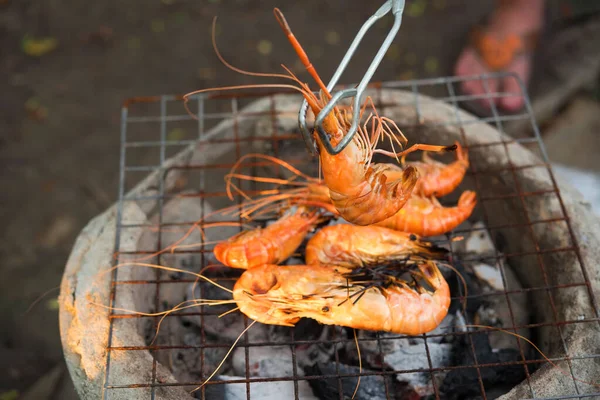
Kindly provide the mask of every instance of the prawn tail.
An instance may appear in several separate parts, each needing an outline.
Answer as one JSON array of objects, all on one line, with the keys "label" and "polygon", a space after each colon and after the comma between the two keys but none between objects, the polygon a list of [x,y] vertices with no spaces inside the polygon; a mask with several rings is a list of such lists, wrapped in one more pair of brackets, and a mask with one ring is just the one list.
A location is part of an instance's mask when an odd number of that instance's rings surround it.
[{"label": "prawn tail", "polygon": [[434,261],[429,261],[420,265],[419,264],[419,269],[423,275],[423,277],[428,284],[435,290],[439,289],[445,284],[447,284],[441,272],[437,266]]},{"label": "prawn tail", "polygon": [[458,141],[455,142],[456,149],[456,153],[457,161],[461,164],[468,166],[469,164],[469,156],[467,151],[462,147]]},{"label": "prawn tail", "polygon": [[409,198],[419,179],[419,174],[417,169],[412,166],[407,166],[404,170],[400,179],[397,183],[395,188],[393,192],[394,197],[406,198],[407,199]]},{"label": "prawn tail", "polygon": [[464,214],[469,215],[471,214],[476,204],[477,204],[476,193],[472,191],[466,191],[461,194],[458,203],[458,207]]}]

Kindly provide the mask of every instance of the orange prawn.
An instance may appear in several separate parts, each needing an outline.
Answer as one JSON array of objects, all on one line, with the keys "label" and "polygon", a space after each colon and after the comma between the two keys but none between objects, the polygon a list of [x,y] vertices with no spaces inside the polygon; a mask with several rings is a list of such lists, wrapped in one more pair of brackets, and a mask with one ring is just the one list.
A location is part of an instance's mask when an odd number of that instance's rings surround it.
[{"label": "orange prawn", "polygon": [[241,232],[225,241],[215,245],[213,252],[218,261],[227,266],[234,268],[245,269],[264,264],[278,264],[284,261],[294,253],[307,235],[321,220],[319,213],[306,207],[301,206],[294,210],[288,211],[279,219],[272,224],[264,228],[258,228]]},{"label": "orange prawn", "polygon": [[475,192],[469,191],[464,191],[460,197],[456,207],[443,207],[435,197],[426,197],[413,195],[404,207],[397,213],[393,216],[383,221],[376,223],[375,225],[423,236],[434,236],[443,234],[448,232],[455,228],[467,219],[472,213],[477,202]]},{"label": "orange prawn", "polygon": [[[469,166],[469,160],[467,151],[457,142],[455,142],[456,150],[456,160],[449,164],[442,163],[431,158],[427,152],[424,152],[422,161],[412,162],[405,162],[405,157],[402,158],[402,165],[405,167],[411,166],[416,168],[419,174],[419,178],[412,193],[428,197],[430,196],[441,197],[451,193],[459,186],[463,179]],[[389,174],[390,179],[396,179],[400,177],[403,171],[401,167],[393,166]]]},{"label": "orange prawn", "polygon": [[[435,263],[430,261],[417,265],[418,271],[411,271],[413,278],[422,278],[433,291],[427,289],[419,284],[410,285],[406,282],[392,276],[387,277],[381,284],[367,282],[372,279],[363,277],[363,272],[353,275],[354,270],[338,267],[317,265],[293,266],[263,265],[245,270],[234,286],[233,297],[242,313],[255,320],[267,324],[293,326],[302,318],[312,318],[323,324],[344,326],[359,329],[390,332],[398,334],[418,335],[432,331],[440,324],[447,314],[450,303],[450,293],[448,285]],[[373,271],[367,268],[368,274]]]},{"label": "orange prawn", "polygon": [[447,254],[447,250],[436,246],[429,242],[421,240],[417,235],[377,226],[360,226],[345,224],[339,224],[322,228],[306,243],[305,262],[310,265],[319,264],[328,265],[328,264],[351,268],[368,266],[396,260],[402,260],[412,257],[434,259],[441,259]]},{"label": "orange prawn", "polygon": [[[454,146],[437,146],[417,144],[400,153],[386,151],[374,148],[377,142],[387,136],[393,146],[396,142],[400,147],[406,143],[406,139],[394,122],[387,118],[378,115],[371,98],[367,98],[360,112],[361,120],[369,102],[373,111],[362,125],[358,126],[357,131],[352,140],[339,154],[333,155],[328,153],[318,135],[314,134],[319,150],[321,167],[325,184],[329,189],[331,201],[341,216],[349,222],[359,225],[370,225],[392,216],[402,208],[410,196],[419,176],[415,167],[407,167],[397,179],[391,180],[387,174],[390,168],[383,164],[371,164],[373,153],[381,153],[396,157],[418,150],[437,151],[445,151],[454,150]],[[274,13],[279,23],[302,62],[322,90],[319,99],[310,91],[302,92],[314,115],[318,115],[331,98],[330,94],[300,44],[295,37],[280,10],[275,9]],[[327,115],[323,121],[323,128],[328,133],[332,146],[338,145],[350,127],[350,108],[334,107],[331,113]]]}]

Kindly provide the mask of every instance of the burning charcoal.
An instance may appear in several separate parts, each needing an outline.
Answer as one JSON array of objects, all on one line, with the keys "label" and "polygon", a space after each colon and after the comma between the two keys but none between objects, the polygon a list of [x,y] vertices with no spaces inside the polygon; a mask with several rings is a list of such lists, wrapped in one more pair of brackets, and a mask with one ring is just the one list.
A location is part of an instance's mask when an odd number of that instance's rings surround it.
[{"label": "burning charcoal", "polygon": [[299,321],[293,328],[274,325],[268,325],[269,342],[289,342],[292,338],[291,333],[293,332],[295,340],[310,341],[316,341],[316,343],[302,343],[295,345],[296,358],[296,362],[299,368],[313,365],[318,362],[328,362],[334,354],[336,343],[330,341],[333,337],[333,328],[327,325],[323,325],[312,319],[306,318]]},{"label": "burning charcoal", "polygon": [[[440,388],[444,398],[451,399],[463,399],[467,397],[481,395],[478,370],[474,367],[470,368],[451,369],[447,374]],[[505,386],[509,389],[525,379],[524,367],[520,365],[499,365],[501,366],[479,368],[479,372],[485,388]],[[479,364],[503,363],[520,360],[520,356],[517,351],[510,349],[504,349],[493,353],[487,333],[475,333],[470,335],[475,349],[475,355]],[[467,335],[463,335],[460,345],[454,348],[454,365],[474,365],[471,346]]]},{"label": "burning charcoal", "polygon": [[[428,343],[447,343],[452,342],[457,338],[453,335],[447,335],[452,332],[459,331],[463,331],[464,327],[461,324],[459,318],[456,314],[451,314],[449,313],[442,321],[438,327],[426,335]],[[444,335],[446,336],[437,336],[439,335]]]},{"label": "burning charcoal", "polygon": [[[279,381],[250,383],[250,397],[248,397],[246,383],[229,383],[210,385],[205,386],[205,399],[234,400],[258,399],[265,400],[275,400],[292,399],[296,398],[294,381],[290,380],[288,381]],[[297,380],[298,394],[298,399],[303,400],[319,400],[314,394],[307,381]],[[214,377],[214,381],[226,381],[235,380],[244,381],[245,377],[235,376],[225,376],[222,375]],[[201,391],[195,392],[196,398],[203,399]]]},{"label": "burning charcoal", "polygon": [[[244,316],[239,312],[235,312],[219,317],[219,315],[228,311],[235,307],[234,305],[222,305],[218,306],[205,306],[203,311],[207,314],[202,317],[198,315],[187,316],[183,316],[182,319],[198,327],[202,327],[202,322],[204,322],[203,328],[206,333],[217,336],[223,340],[233,342],[247,326],[244,322]],[[217,300],[231,300],[231,294],[230,294],[208,282],[200,281],[195,285],[189,284],[187,299],[198,298]],[[250,342],[255,342],[264,341],[267,336],[268,329],[266,325],[257,323],[252,328],[247,331],[247,337]],[[220,281],[219,283],[224,287],[233,288],[234,281]],[[191,290],[194,287],[193,295]],[[248,323],[253,322],[248,319]]]},{"label": "burning charcoal", "polygon": [[[482,293],[481,284],[474,274],[465,268],[457,257],[454,257],[452,261],[452,265],[460,274],[464,280],[460,279],[455,275],[447,279],[450,288],[450,292],[454,296],[458,296],[465,293],[464,284],[466,284],[468,295],[472,296],[473,295]],[[481,301],[480,297],[470,297],[466,304],[466,309],[467,315],[473,315],[477,310],[480,307]],[[464,303],[458,299],[454,299],[451,303],[448,314],[455,314],[459,311],[462,312],[464,307]],[[443,267],[442,270],[446,270]]]},{"label": "burning charcoal", "polygon": [[398,339],[394,341],[399,348],[398,350],[384,355],[384,362],[395,370],[416,370],[420,369],[424,372],[403,373],[395,375],[400,382],[407,382],[413,390],[421,396],[434,394],[431,378],[429,371],[430,367],[427,351],[428,349],[431,362],[431,366],[435,368],[448,366],[450,361],[453,345],[446,343],[427,343],[427,348],[423,340],[411,343],[411,339],[406,338],[404,339]]},{"label": "burning charcoal", "polygon": [[499,268],[482,263],[479,263],[472,266],[472,268],[476,276],[488,286],[492,289],[498,291],[504,291],[505,289],[502,277],[502,274]]},{"label": "burning charcoal", "polygon": [[301,258],[294,257],[290,257],[285,263],[285,265],[304,265],[306,264],[304,260]]},{"label": "burning charcoal", "polygon": [[[525,291],[521,293],[512,293],[508,297],[502,294],[496,294],[485,297],[475,313],[474,319],[478,324],[502,328],[510,328],[514,326],[523,326],[528,324],[530,317],[528,303],[528,295]],[[516,291],[522,290],[522,286],[511,267],[502,260],[498,260],[498,264],[494,266],[478,264],[473,267],[477,276],[484,274],[487,279],[480,279],[484,283],[483,292],[501,292],[505,290]],[[495,350],[502,349],[519,349],[519,344],[515,337],[500,331],[494,331],[489,333],[491,347]],[[518,329],[518,334],[530,338],[530,329]],[[521,347],[527,350],[528,344],[521,340]],[[505,283],[502,279],[502,272],[501,267],[504,271]],[[477,275],[477,268],[479,268],[479,275]],[[482,270],[488,271],[482,274]],[[508,302],[510,300],[510,309]]]},{"label": "burning charcoal", "polygon": [[483,222],[477,222],[473,224],[471,234],[466,238],[465,243],[465,252],[470,253],[475,253],[479,254],[486,255],[495,253],[496,248],[490,234],[489,233]]},{"label": "burning charcoal", "polygon": [[[379,341],[377,341],[377,334],[372,332],[363,332],[359,332],[361,356],[364,364],[375,369],[391,369],[396,371],[407,370],[425,370],[421,372],[403,373],[396,375],[397,381],[403,383],[406,389],[421,397],[435,393],[431,381],[431,375],[428,371],[430,367],[426,352],[428,348],[432,367],[437,368],[449,365],[452,353],[453,344],[442,342],[448,339],[455,339],[451,336],[445,337],[427,338],[427,349],[423,338],[402,338],[395,334],[379,333]],[[354,343],[347,344],[345,348],[349,358],[354,364],[359,360]],[[447,322],[444,327],[438,327],[445,330],[452,329],[455,319],[453,315],[446,318]],[[374,340],[364,340],[370,338]]]},{"label": "burning charcoal", "polygon": [[[254,346],[248,348],[248,358],[250,365],[248,365],[248,372],[250,377],[271,377],[276,378],[290,376],[294,376],[293,359],[290,346]],[[243,347],[237,347],[233,354],[233,367],[236,375],[246,376],[246,349]],[[296,375],[303,376],[303,371],[297,368]]]},{"label": "burning charcoal", "polygon": [[[378,375],[368,375],[360,377],[360,384],[355,397],[356,400],[366,399],[371,400],[385,400],[397,393],[392,378],[388,375],[376,376]],[[308,381],[314,392],[321,400],[337,400],[341,398],[340,393],[340,387],[338,378],[334,378],[312,379]],[[306,376],[335,375],[339,374],[335,363],[319,363],[313,367],[305,368]],[[351,398],[356,388],[358,377],[341,378],[341,387],[343,394],[343,398]],[[340,375],[349,374],[357,374],[360,372],[359,367],[338,364],[339,372]],[[363,368],[361,373],[374,373]],[[386,394],[386,384],[389,395]]]},{"label": "burning charcoal", "polygon": [[[206,336],[204,344],[205,348],[201,349],[202,343],[200,334],[194,326],[186,327],[182,326],[176,318],[166,318],[161,326],[161,340],[154,343],[161,345],[173,345],[182,344],[191,348],[179,349],[173,349],[169,351],[159,351],[155,353],[158,361],[162,364],[169,367],[174,377],[180,382],[189,382],[200,381],[203,377],[205,378],[216,369],[227,354],[228,347],[210,347],[211,344],[220,342],[218,338],[214,337]],[[226,360],[220,371],[227,374],[231,369],[231,360]]]}]

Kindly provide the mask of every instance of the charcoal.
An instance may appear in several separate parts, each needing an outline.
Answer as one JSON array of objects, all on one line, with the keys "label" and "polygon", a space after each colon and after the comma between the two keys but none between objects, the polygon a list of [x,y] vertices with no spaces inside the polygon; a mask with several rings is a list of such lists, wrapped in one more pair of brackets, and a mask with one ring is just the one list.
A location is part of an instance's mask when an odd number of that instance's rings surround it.
[{"label": "charcoal", "polygon": [[[361,376],[359,388],[354,399],[359,400],[363,399],[376,400],[386,400],[392,397],[396,392],[392,376],[386,375],[379,376],[375,375],[369,375],[365,376]],[[308,381],[316,396],[323,400],[340,400],[340,391],[339,380],[334,377],[323,379],[312,379]],[[336,363],[319,363],[314,366],[305,368],[305,374],[308,376],[331,375],[358,374],[360,370],[359,367],[342,364],[338,364],[338,368],[336,368]],[[356,388],[358,377],[347,377],[341,379],[341,385],[344,399],[351,398]],[[361,373],[374,373],[363,368]],[[386,393],[386,385],[389,392],[389,397]]]},{"label": "charcoal", "polygon": [[[314,395],[311,388],[306,381],[300,380],[295,385],[294,381],[288,380],[283,381],[255,382],[249,384],[250,390],[250,397],[248,397],[246,383],[228,383],[208,385],[205,386],[205,395],[203,398],[201,391],[194,392],[195,398],[213,400],[211,399],[228,400],[245,400],[249,398],[253,399],[272,400],[292,399],[296,397],[296,385],[297,389],[298,400],[319,400]],[[243,381],[245,378],[241,376],[235,376],[217,375],[213,381],[228,381],[232,380]]]},{"label": "charcoal", "polygon": [[[454,369],[448,372],[440,388],[446,399],[463,399],[472,396],[482,395],[477,368],[466,368]],[[522,365],[503,365],[505,366],[485,367],[479,368],[481,378],[485,388],[505,386],[509,388],[519,383],[525,379],[525,372]],[[513,361],[520,361],[520,353],[512,349],[503,349],[493,353],[487,333],[470,334],[475,350],[475,355],[479,364],[505,363]],[[454,365],[473,365],[472,350],[468,336],[464,335],[460,343],[454,348]]]},{"label": "charcoal", "polygon": [[[482,292],[479,280],[469,271],[465,268],[457,257],[455,257],[451,260],[453,266],[460,274],[466,283],[468,295],[478,294]],[[451,293],[457,296],[461,294],[464,295],[465,291],[462,280],[457,277],[455,272],[453,277],[447,278],[447,280]],[[468,315],[472,315],[476,313],[480,306],[482,300],[477,297],[468,299],[466,311]],[[448,314],[454,314],[458,311],[463,311],[463,302],[456,299],[451,302]]]}]

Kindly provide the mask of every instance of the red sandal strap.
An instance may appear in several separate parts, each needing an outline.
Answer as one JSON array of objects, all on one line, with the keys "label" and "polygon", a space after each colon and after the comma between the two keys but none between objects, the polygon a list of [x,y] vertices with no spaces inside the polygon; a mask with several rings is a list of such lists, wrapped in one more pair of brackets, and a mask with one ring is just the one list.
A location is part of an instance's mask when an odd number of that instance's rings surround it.
[{"label": "red sandal strap", "polygon": [[485,64],[493,71],[500,71],[505,69],[518,57],[530,53],[534,50],[537,43],[538,36],[537,32],[525,35],[510,34],[502,37],[486,31],[484,27],[478,26],[473,29],[471,40],[473,47],[478,53]]}]

